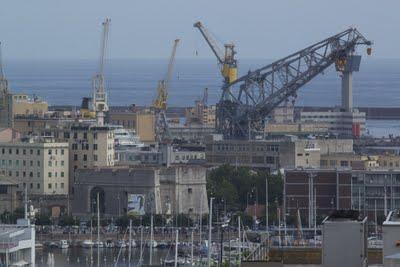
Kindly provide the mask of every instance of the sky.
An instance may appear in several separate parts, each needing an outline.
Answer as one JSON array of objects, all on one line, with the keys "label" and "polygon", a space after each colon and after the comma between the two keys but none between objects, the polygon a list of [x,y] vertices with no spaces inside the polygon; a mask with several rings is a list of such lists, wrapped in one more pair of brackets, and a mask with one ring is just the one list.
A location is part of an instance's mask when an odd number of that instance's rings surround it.
[{"label": "sky", "polygon": [[110,45],[108,52],[108,58],[168,58],[175,37],[182,40],[176,57],[187,58],[197,57],[206,58],[214,57],[197,30],[193,27],[193,23],[199,20],[213,33],[220,42],[234,42],[237,48],[239,58],[264,58],[273,59],[282,57],[352,26],[357,27],[366,37],[374,42],[374,58],[400,58],[400,36],[399,32],[400,18],[398,14],[400,7],[400,0],[273,0],[95,0],[2,0],[0,11],[0,41],[2,42],[3,56],[6,60],[23,59],[49,60],[56,59],[94,59],[98,58],[101,27],[101,23],[106,17],[111,18]]}]

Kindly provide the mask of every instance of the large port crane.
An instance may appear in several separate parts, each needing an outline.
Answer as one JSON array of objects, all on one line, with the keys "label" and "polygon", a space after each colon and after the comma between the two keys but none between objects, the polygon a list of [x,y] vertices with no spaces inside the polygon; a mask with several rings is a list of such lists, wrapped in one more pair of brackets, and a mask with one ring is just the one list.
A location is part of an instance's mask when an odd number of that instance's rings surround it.
[{"label": "large port crane", "polygon": [[158,142],[163,142],[169,139],[168,123],[166,117],[167,104],[169,84],[171,80],[172,76],[173,67],[174,65],[176,52],[180,39],[176,39],[174,42],[166,73],[163,80],[158,81],[157,96],[153,102],[152,106],[155,112],[156,118],[156,138]]},{"label": "large port crane", "polygon": [[209,32],[199,20],[198,22],[194,23],[194,27],[198,29],[204,38],[216,57],[219,65],[221,73],[224,79],[224,84],[228,84],[234,82],[237,78],[237,61],[235,57],[236,52],[235,49],[235,45],[232,43],[227,43],[223,45],[225,49],[223,53],[222,49],[218,45],[216,41]]},{"label": "large port crane", "polygon": [[[256,138],[264,132],[266,117],[270,114],[272,110],[278,106],[284,101],[295,98],[298,90],[316,76],[321,73],[334,63],[337,70],[344,75],[351,70],[353,62],[356,66],[360,61],[360,56],[355,55],[357,46],[362,45],[368,45],[367,52],[370,55],[372,42],[368,40],[355,28],[348,29],[265,66],[255,70],[227,84],[224,84],[222,88],[222,95],[217,105],[216,126],[219,133],[223,134],[225,138],[232,139],[249,139]],[[233,86],[238,89],[232,90]],[[227,98],[225,94],[230,94]]]},{"label": "large port crane", "polygon": [[107,100],[107,94],[105,89],[104,76],[104,70],[105,58],[108,44],[108,40],[109,30],[111,20],[107,18],[102,24],[103,28],[101,39],[100,48],[100,54],[98,70],[94,76],[92,81],[93,91],[93,98],[92,102],[93,108],[96,114],[97,123],[101,126],[104,125],[104,112],[107,112],[109,110]]}]

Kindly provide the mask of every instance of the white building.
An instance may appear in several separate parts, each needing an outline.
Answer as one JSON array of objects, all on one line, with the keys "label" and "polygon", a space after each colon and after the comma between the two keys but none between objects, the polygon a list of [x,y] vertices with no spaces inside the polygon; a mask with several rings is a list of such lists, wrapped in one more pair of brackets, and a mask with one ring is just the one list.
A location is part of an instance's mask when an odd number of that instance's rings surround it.
[{"label": "white building", "polygon": [[356,108],[352,111],[310,111],[306,112],[302,111],[300,114],[300,118],[301,122],[308,123],[320,123],[328,125],[328,131],[333,134],[336,134],[340,136],[354,136],[358,137],[365,132],[366,114],[363,112],[359,112]]},{"label": "white building", "polygon": [[34,139],[30,139],[14,143],[0,143],[0,172],[7,177],[18,184],[17,190],[21,192],[26,185],[29,194],[38,195],[64,195],[68,194],[69,160],[68,143],[56,142],[51,138],[38,138]]},{"label": "white building", "polygon": [[35,226],[30,224],[28,220],[23,219],[19,219],[16,225],[0,225],[0,266],[35,266]]}]

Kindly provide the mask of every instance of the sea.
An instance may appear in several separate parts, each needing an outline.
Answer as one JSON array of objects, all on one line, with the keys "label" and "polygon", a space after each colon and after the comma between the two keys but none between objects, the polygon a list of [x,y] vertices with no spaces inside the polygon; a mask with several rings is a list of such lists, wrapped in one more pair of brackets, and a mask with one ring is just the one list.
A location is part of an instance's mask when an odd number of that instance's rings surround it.
[{"label": "sea", "polygon": [[[31,95],[35,95],[47,101],[51,105],[80,105],[82,97],[91,95],[92,78],[97,70],[97,61],[86,59],[69,59],[47,60],[6,60],[3,67],[12,92],[23,92]],[[135,104],[141,106],[150,104],[156,95],[157,81],[165,78],[168,59],[108,59],[106,63],[105,72],[106,88],[109,99],[109,104],[117,106]],[[353,98],[355,107],[397,107],[400,102],[400,59],[380,59],[364,56],[361,64],[360,71],[353,74]],[[212,59],[196,58],[185,59],[177,58],[174,67],[174,71],[169,87],[168,106],[184,107],[193,105],[194,101],[202,98],[204,88],[208,88],[208,103],[213,104],[218,101],[221,91],[222,80],[216,60]],[[341,78],[332,66],[299,90],[296,105],[305,106],[329,106],[334,107],[340,105]],[[400,134],[399,121],[369,121],[367,125],[371,134],[377,135]],[[273,59],[244,59],[239,61],[239,76],[273,62]]]}]

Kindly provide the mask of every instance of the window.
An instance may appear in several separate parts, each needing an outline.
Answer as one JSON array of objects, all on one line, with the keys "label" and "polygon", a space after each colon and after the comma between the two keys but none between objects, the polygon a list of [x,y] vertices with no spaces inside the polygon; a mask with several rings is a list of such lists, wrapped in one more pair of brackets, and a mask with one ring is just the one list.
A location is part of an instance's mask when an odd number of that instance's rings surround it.
[{"label": "window", "polygon": [[37,189],[40,189],[40,183],[37,183]]},{"label": "window", "polygon": [[61,155],[64,155],[64,149],[61,149]]},{"label": "window", "polygon": [[61,183],[61,188],[64,189],[64,183]]},{"label": "window", "polygon": [[19,177],[19,171],[16,171],[16,177]]},{"label": "window", "polygon": [[74,132],[73,137],[75,139],[79,138],[78,137],[78,133],[76,132]]},{"label": "window", "polygon": [[52,188],[52,184],[50,182],[48,185],[48,189],[51,189]]},{"label": "window", "polygon": [[40,172],[37,172],[37,177],[40,178]]},{"label": "window", "polygon": [[40,155],[40,150],[38,148],[37,153],[37,155]]},{"label": "window", "polygon": [[29,178],[30,176],[32,179],[33,175],[33,172],[30,172],[29,174]]},{"label": "window", "polygon": [[87,155],[85,153],[83,156],[83,161],[87,161]]},{"label": "window", "polygon": [[51,167],[52,167],[52,161],[48,161],[48,166]]},{"label": "window", "polygon": [[0,185],[0,194],[7,194],[7,185]]},{"label": "window", "polygon": [[6,149],[2,148],[2,154],[5,154],[5,150]]},{"label": "window", "polygon": [[30,155],[33,155],[33,149],[30,149]]},{"label": "window", "polygon": [[12,154],[12,149],[10,147],[9,152],[9,154]]},{"label": "window", "polygon": [[48,177],[51,178],[52,177],[52,173],[50,172],[48,172]]},{"label": "window", "polygon": [[70,137],[70,133],[68,132],[64,132],[64,137],[65,139],[69,139]]},{"label": "window", "polygon": [[15,166],[19,166],[19,160],[16,160],[15,164],[17,165]]},{"label": "window", "polygon": [[12,171],[9,171],[8,173],[8,177],[9,175],[11,178],[12,174]]},{"label": "window", "polygon": [[61,166],[64,166],[64,161],[62,159],[61,164]]},{"label": "window", "polygon": [[55,172],[55,177],[59,176],[57,174],[59,173]]},{"label": "window", "polygon": [[19,155],[19,149],[16,149],[16,154]]},{"label": "window", "polygon": [[94,160],[94,161],[98,161],[98,156],[96,155],[93,156]]},{"label": "window", "polygon": [[97,133],[93,133],[93,137],[96,141],[97,139]]},{"label": "window", "polygon": [[30,183],[30,189],[33,189],[33,183]]},{"label": "window", "polygon": [[26,177],[26,172],[24,170],[22,174],[23,174],[23,177]]},{"label": "window", "polygon": [[87,132],[84,132],[83,137],[83,139],[87,139]]},{"label": "window", "polygon": [[191,194],[192,194],[192,188],[188,188],[188,193]]},{"label": "window", "polygon": [[48,151],[48,155],[52,155],[52,150],[50,148]]},{"label": "window", "polygon": [[9,167],[12,167],[12,160],[9,160],[9,164],[8,162]]},{"label": "window", "polygon": [[40,161],[37,161],[37,166],[40,167]]},{"label": "window", "polygon": [[348,161],[340,161],[340,166],[343,167],[348,167],[349,163]]},{"label": "window", "polygon": [[78,155],[76,154],[74,154],[74,161],[77,161],[78,159]]},{"label": "window", "polygon": [[97,144],[93,144],[93,150],[98,150],[98,145]]},{"label": "window", "polygon": [[31,168],[33,165],[33,161],[31,159],[30,164]]},{"label": "window", "polygon": [[64,177],[64,172],[61,172],[61,177]]}]

